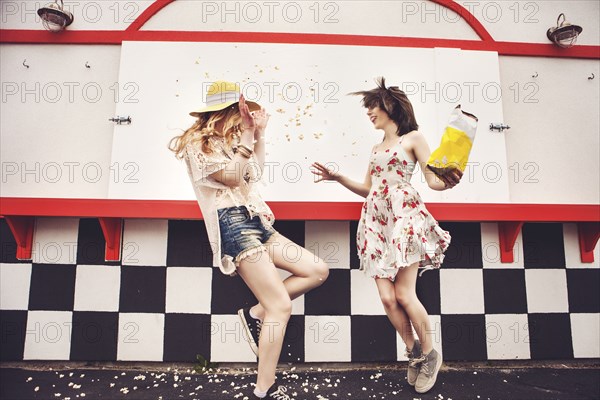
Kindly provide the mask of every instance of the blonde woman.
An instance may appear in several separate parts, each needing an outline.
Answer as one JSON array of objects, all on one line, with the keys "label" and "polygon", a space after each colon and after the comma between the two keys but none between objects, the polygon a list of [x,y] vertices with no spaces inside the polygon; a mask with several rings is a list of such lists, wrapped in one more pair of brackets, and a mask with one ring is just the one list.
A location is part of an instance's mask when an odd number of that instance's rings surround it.
[{"label": "blonde woman", "polygon": [[[317,177],[317,181],[332,180],[365,198],[357,233],[357,246],[361,269],[374,279],[387,316],[404,341],[409,362],[407,377],[408,383],[420,393],[428,392],[435,383],[442,361],[441,355],[433,348],[432,331],[427,311],[416,296],[416,284],[418,269],[426,270],[440,267],[451,240],[450,234],[442,229],[426,208],[419,194],[409,183],[416,165],[419,161],[429,187],[439,191],[453,188],[460,180],[462,174],[459,170],[453,171],[440,179],[425,166],[431,152],[425,139],[418,129],[412,106],[405,93],[395,87],[386,88],[384,78],[380,78],[377,88],[352,94],[363,96],[362,102],[375,129],[385,131],[382,141],[373,148],[364,182],[355,182],[340,174],[330,171],[322,163],[313,163],[313,172]],[[420,340],[416,340],[412,330],[413,326]]]},{"label": "blonde woman", "polygon": [[[270,115],[255,102],[245,101],[238,84],[220,81],[209,85],[205,108],[189,113],[198,120],[181,135],[172,139],[169,147],[178,157],[184,159],[205,223],[213,254],[213,263],[228,275],[239,274],[258,300],[256,306],[238,311],[252,349],[258,357],[258,373],[254,398],[287,399],[286,388],[275,384],[275,374],[284,338],[285,331],[291,312],[291,300],[322,284],[328,275],[328,266],[307,250],[290,241],[273,229],[274,215],[259,194],[257,185],[265,163],[265,132]],[[282,282],[276,268],[283,269],[293,274]],[[260,335],[261,326],[269,326],[268,333]],[[291,259],[285,255],[293,248],[291,253],[300,255]]]}]

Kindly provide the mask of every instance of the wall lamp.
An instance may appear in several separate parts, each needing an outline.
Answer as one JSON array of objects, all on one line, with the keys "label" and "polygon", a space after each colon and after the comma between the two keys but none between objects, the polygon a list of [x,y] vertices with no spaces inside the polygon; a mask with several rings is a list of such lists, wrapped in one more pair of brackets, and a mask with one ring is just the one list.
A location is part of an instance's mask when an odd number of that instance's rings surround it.
[{"label": "wall lamp", "polygon": [[64,6],[63,1],[55,0],[55,2],[38,9],[37,13],[41,18],[43,22],[43,26],[48,30],[52,32],[59,32],[72,23],[74,18],[72,14],[68,11],[64,10]]},{"label": "wall lamp", "polygon": [[[547,32],[547,36],[549,40],[553,42],[558,46],[564,48],[569,48],[575,45],[577,38],[582,31],[582,27],[577,25],[573,25],[565,21],[565,16],[562,12],[558,17],[557,22],[557,26],[549,28]],[[562,16],[562,22],[560,21]]]}]

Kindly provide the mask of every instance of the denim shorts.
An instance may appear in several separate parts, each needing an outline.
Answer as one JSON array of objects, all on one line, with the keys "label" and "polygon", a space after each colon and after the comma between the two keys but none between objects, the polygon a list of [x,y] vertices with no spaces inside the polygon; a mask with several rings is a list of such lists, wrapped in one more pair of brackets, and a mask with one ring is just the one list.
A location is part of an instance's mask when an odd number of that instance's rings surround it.
[{"label": "denim shorts", "polygon": [[221,240],[221,249],[222,255],[227,255],[232,257],[236,265],[245,257],[258,252],[267,250],[264,244],[276,231],[271,227],[264,227],[258,215],[251,218],[249,212],[245,206],[237,207],[222,208],[217,210],[219,221]]}]

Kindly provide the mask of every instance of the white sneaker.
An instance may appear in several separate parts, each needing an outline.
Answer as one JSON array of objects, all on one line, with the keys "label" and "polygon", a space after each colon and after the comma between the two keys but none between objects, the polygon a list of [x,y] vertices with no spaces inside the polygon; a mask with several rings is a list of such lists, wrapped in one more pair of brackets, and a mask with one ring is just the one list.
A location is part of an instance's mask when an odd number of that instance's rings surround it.
[{"label": "white sneaker", "polygon": [[422,355],[422,351],[420,343],[418,340],[415,340],[412,351],[409,352],[407,348],[405,354],[408,359],[407,380],[409,385],[414,386],[415,385],[420,368],[420,362],[424,360],[420,359]]},{"label": "white sneaker", "polygon": [[434,385],[436,381],[438,373],[442,364],[442,357],[434,348],[430,353],[424,356],[424,360],[421,364],[420,370],[417,378],[415,386],[415,390],[419,393],[425,393],[431,389]]}]

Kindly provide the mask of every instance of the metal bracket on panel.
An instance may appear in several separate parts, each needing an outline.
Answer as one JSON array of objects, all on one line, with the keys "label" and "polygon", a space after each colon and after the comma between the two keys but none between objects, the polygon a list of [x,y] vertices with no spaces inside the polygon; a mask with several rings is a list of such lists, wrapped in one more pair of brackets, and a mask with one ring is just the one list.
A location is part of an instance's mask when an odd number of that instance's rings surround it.
[{"label": "metal bracket on panel", "polygon": [[503,221],[498,223],[499,238],[501,261],[503,263],[510,263],[514,262],[514,257],[513,248],[519,233],[520,232],[524,222],[522,221]]},{"label": "metal bracket on panel", "polygon": [[600,222],[577,222],[578,230],[578,235],[580,251],[581,261],[583,263],[594,263],[594,250],[598,241],[600,237]]},{"label": "metal bracket on panel", "polygon": [[35,217],[29,216],[5,216],[6,221],[12,233],[17,245],[16,258],[20,260],[32,260],[32,250],[33,236],[35,221]]},{"label": "metal bracket on panel", "polygon": [[123,224],[121,218],[107,218],[100,217],[98,219],[102,229],[106,243],[105,250],[105,261],[119,261],[121,257],[122,230]]},{"label": "metal bracket on panel", "polygon": [[110,118],[109,117],[109,121],[114,122],[118,125],[126,124],[129,125],[132,123],[132,120],[130,116],[125,117],[123,116],[116,116],[118,117]]},{"label": "metal bracket on panel", "polygon": [[506,125],[508,124],[499,123],[490,123],[489,130],[494,131],[492,130],[496,130],[499,132],[510,129],[510,126]]}]

